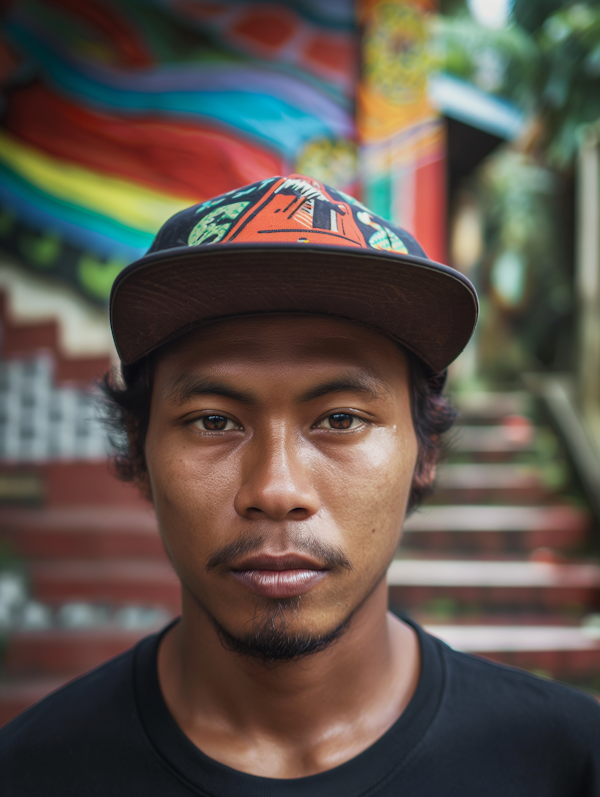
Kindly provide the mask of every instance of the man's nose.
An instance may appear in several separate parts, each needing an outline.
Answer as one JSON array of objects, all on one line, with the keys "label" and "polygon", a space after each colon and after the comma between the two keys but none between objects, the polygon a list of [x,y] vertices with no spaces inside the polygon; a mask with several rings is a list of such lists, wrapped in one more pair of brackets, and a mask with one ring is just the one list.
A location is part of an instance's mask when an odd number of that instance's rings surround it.
[{"label": "man's nose", "polygon": [[246,450],[242,469],[243,473],[242,483],[235,497],[235,508],[238,514],[249,519],[264,517],[278,521],[289,519],[302,520],[307,519],[318,511],[320,504],[318,496],[311,479],[311,470],[306,445],[292,432],[281,429],[264,434],[257,434]]}]

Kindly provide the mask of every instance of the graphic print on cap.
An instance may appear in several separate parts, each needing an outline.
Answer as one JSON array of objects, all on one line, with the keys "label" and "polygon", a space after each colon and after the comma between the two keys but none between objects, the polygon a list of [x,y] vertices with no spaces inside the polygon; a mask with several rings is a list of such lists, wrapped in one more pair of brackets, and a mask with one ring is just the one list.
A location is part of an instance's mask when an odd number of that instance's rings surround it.
[{"label": "graphic print on cap", "polygon": [[227,241],[240,243],[265,239],[265,243],[312,243],[360,247],[364,247],[364,238],[357,225],[348,203],[334,199],[326,190],[322,184],[297,175],[292,176],[273,186],[261,202],[257,212],[250,213],[240,221],[227,237]]},{"label": "graphic print on cap", "polygon": [[188,245],[199,245],[205,243],[217,243],[227,234],[233,223],[241,213],[250,203],[247,201],[228,204],[211,211],[201,219],[201,220],[192,230],[188,238]]},{"label": "graphic print on cap", "polygon": [[369,246],[381,251],[387,251],[408,254],[408,249],[404,243],[390,228],[375,222],[371,214],[366,211],[361,210],[356,213],[358,221],[375,229],[375,231],[368,240]]},{"label": "graphic print on cap", "polygon": [[299,174],[287,177],[271,178],[227,193],[201,204],[193,210],[193,224],[186,237],[188,246],[228,243],[259,243],[314,244],[369,248],[392,253],[424,256],[423,250],[410,235],[379,218],[358,201],[340,191],[334,190],[311,178]]},{"label": "graphic print on cap", "polygon": [[[248,207],[255,204],[264,194],[268,186],[276,182],[278,178],[270,178],[242,188],[231,191],[200,204],[195,211],[196,219],[200,218],[189,233],[187,242],[189,246],[217,243],[221,241],[229,231],[237,218]],[[240,201],[243,196],[244,200]]]}]

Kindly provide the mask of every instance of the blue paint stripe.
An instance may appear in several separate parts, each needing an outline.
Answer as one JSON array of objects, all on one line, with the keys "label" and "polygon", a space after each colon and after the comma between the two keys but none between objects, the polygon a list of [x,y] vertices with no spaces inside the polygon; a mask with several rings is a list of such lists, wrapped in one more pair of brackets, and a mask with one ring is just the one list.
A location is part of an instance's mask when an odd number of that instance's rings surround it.
[{"label": "blue paint stripe", "polygon": [[188,91],[148,92],[124,90],[91,79],[76,70],[63,59],[57,57],[47,45],[28,31],[13,23],[6,28],[10,36],[43,66],[44,74],[59,90],[97,107],[115,109],[132,115],[154,112],[204,119],[219,122],[238,132],[243,132],[270,144],[288,158],[293,158],[309,140],[322,137],[350,136],[353,132],[352,121],[347,113],[338,114],[335,119],[324,119],[307,113],[305,108],[297,107],[274,96],[261,93],[238,91]]},{"label": "blue paint stripe", "polygon": [[150,245],[153,239],[152,235],[131,229],[100,215],[49,196],[19,178],[0,164],[0,201],[12,210],[28,225],[41,230],[56,231],[64,236],[65,241],[81,248],[108,257],[118,257],[127,260],[134,260],[143,255]]}]

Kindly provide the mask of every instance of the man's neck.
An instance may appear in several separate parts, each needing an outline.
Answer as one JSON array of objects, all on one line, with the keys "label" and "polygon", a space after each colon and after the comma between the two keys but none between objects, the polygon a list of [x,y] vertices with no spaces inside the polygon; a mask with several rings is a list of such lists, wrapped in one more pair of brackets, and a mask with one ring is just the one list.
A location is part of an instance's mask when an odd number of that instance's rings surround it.
[{"label": "man's neck", "polygon": [[237,770],[264,777],[292,778],[306,776],[338,766],[373,744],[400,716],[416,689],[420,671],[420,650],[414,630],[387,613],[387,586],[383,581],[354,615],[346,631],[328,649],[303,659],[267,665],[225,649],[212,622],[190,596],[184,596],[182,620],[165,636],[159,651],[158,670],[160,684],[167,706],[183,731],[205,754]]}]

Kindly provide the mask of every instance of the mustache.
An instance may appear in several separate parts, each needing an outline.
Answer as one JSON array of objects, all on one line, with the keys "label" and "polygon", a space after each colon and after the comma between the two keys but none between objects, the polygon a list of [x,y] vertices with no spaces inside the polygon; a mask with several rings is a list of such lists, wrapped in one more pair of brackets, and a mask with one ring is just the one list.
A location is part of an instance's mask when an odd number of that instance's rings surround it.
[{"label": "mustache", "polygon": [[[349,559],[340,547],[325,543],[313,537],[295,532],[288,535],[287,539],[295,553],[304,553],[319,561],[327,569],[341,568],[350,571],[354,569]],[[236,560],[245,555],[261,549],[272,535],[264,532],[254,531],[252,532],[245,532],[229,543],[217,549],[209,558],[206,564],[206,570],[226,569],[232,565]]]}]

